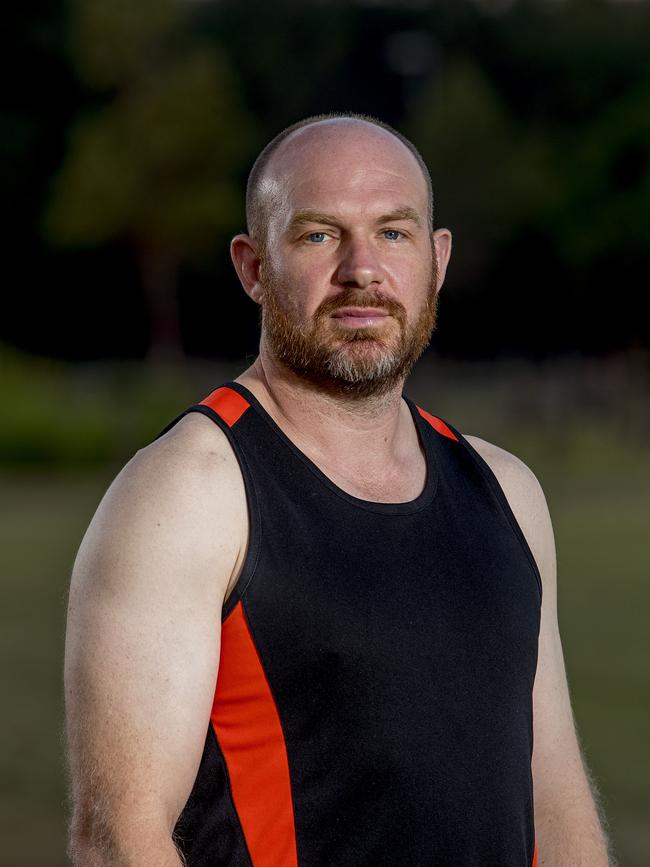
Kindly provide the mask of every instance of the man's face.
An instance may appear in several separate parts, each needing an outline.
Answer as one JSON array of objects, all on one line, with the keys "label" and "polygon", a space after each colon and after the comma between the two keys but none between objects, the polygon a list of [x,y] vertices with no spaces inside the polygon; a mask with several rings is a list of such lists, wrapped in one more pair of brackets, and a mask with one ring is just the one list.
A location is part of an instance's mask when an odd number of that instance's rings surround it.
[{"label": "man's face", "polygon": [[428,224],[427,186],[416,160],[400,142],[382,131],[360,129],[358,125],[328,125],[326,130],[305,129],[298,141],[287,145],[274,167],[274,199],[279,203],[271,220],[266,247],[261,253],[260,283],[263,293],[263,342],[274,358],[297,374],[327,390],[360,396],[382,394],[404,378],[428,343],[435,324],[437,303],[437,266]]}]

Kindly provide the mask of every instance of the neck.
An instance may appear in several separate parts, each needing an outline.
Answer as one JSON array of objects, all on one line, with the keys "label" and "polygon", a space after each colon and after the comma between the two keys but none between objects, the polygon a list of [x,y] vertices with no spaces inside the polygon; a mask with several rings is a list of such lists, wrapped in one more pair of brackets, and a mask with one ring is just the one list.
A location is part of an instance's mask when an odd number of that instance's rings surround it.
[{"label": "neck", "polygon": [[321,439],[319,433],[326,434],[330,428],[336,431],[336,435],[358,433],[366,436],[371,432],[381,431],[384,442],[387,430],[396,429],[402,412],[402,398],[403,378],[388,390],[380,393],[360,396],[332,389],[320,388],[262,351],[254,363],[238,377],[237,381],[249,388],[271,415],[282,420],[281,426],[287,426],[304,434],[312,433],[315,439]]},{"label": "neck", "polygon": [[404,379],[383,394],[358,397],[325,391],[297,375],[264,352],[263,348],[252,366],[235,379],[250,390],[273,419],[295,445],[300,449],[336,483],[350,493],[363,498],[386,502],[409,501],[421,492],[426,476],[426,462],[409,408],[401,397]]},{"label": "neck", "polygon": [[305,416],[317,417],[320,421],[335,420],[338,427],[342,422],[347,427],[365,432],[390,419],[395,419],[400,413],[402,401],[403,378],[387,389],[383,389],[375,393],[361,395],[341,389],[317,384],[293,371],[280,362],[261,351],[251,366],[237,377],[237,381],[251,390],[264,406],[269,405],[289,422],[300,419]]}]

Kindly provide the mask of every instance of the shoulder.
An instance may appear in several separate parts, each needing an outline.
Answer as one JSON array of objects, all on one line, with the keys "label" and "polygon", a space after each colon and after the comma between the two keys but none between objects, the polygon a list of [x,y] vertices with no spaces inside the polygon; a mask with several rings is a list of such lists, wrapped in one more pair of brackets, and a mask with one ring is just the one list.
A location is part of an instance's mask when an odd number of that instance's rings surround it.
[{"label": "shoulder", "polygon": [[219,426],[201,413],[191,412],[184,416],[165,434],[139,449],[117,475],[108,493],[115,491],[130,500],[136,500],[139,507],[152,507],[158,510],[188,514],[207,511],[211,508],[236,505],[230,501],[241,499],[244,493],[243,481],[237,458],[227,436]]},{"label": "shoulder", "polygon": [[184,416],[166,433],[138,450],[131,462],[132,472],[149,467],[153,470],[162,470],[164,477],[181,481],[199,482],[204,479],[209,485],[218,480],[222,490],[224,484],[235,483],[241,479],[238,461],[227,435],[215,422],[198,412],[190,412]]},{"label": "shoulder", "polygon": [[[245,490],[239,463],[228,436],[215,422],[198,412],[190,412],[185,415],[166,433],[140,449],[124,469],[125,474],[139,484],[141,499],[147,494],[150,505],[160,509],[162,501],[183,520],[190,519],[198,527],[215,527],[214,520],[218,518],[219,525],[242,523],[245,519]],[[234,530],[234,525],[227,528]]]},{"label": "shoulder", "polygon": [[488,464],[502,486],[507,485],[517,495],[534,492],[538,494],[542,487],[533,472],[520,458],[504,449],[479,437],[467,434],[462,435],[472,447]]},{"label": "shoulder", "polygon": [[[149,572],[152,583],[161,583],[163,570],[170,573],[170,581],[181,572],[200,574],[200,581],[219,572],[227,582],[235,565],[240,561],[246,542],[247,525],[246,496],[237,459],[224,432],[210,420],[198,413],[188,413],[170,431],[137,451],[114,478],[100,502],[84,537],[77,560],[77,571],[87,562],[95,573],[99,562],[136,564],[142,581]],[[133,571],[111,567],[111,575],[117,582],[119,574]]]},{"label": "shoulder", "polygon": [[543,582],[544,589],[555,580],[555,544],[552,524],[546,497],[541,484],[537,477],[527,464],[514,454],[494,444],[475,436],[463,434],[468,443],[483,459],[491,469],[499,484],[536,560]]}]

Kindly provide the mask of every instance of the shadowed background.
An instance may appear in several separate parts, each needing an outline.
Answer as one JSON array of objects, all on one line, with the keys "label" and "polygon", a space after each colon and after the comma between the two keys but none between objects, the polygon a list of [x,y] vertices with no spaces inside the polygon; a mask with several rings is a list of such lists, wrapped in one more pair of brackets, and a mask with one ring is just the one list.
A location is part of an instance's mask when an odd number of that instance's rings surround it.
[{"label": "shadowed background", "polygon": [[639,0],[453,0],[433,2],[237,2],[230,0],[74,0],[12,8],[5,21],[0,209],[4,210],[4,290],[0,322],[1,642],[8,665],[2,730],[1,812],[9,819],[0,864],[57,866],[65,864],[66,788],[63,755],[62,661],[67,589],[76,549],[107,486],[127,460],[178,413],[251,363],[257,348],[258,310],[240,288],[228,256],[228,239],[242,228],[245,177],[257,152],[281,128],[307,115],[334,110],[365,112],[389,122],[413,139],[431,168],[436,199],[435,223],[453,230],[454,250],[431,346],[407,384],[407,393],[431,412],[518,455],[536,473],[546,493],[556,534],[560,626],[578,731],[621,867],[640,867],[650,862],[648,746],[650,723],[650,651],[647,643],[650,509],[650,53],[650,3]]}]

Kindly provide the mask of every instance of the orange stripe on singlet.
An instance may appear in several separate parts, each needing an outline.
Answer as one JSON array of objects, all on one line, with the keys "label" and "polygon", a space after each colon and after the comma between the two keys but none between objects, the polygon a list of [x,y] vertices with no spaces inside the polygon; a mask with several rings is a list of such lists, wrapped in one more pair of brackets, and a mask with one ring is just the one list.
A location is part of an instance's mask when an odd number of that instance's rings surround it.
[{"label": "orange stripe on singlet", "polygon": [[253,864],[257,867],[298,867],[293,807],[286,744],[276,705],[240,600],[222,624],[220,661],[211,720],[227,766],[233,800]]},{"label": "orange stripe on singlet", "polygon": [[416,407],[420,415],[436,430],[441,434],[456,441],[459,439],[442,420],[430,414],[418,406]]},{"label": "orange stripe on singlet", "polygon": [[226,386],[222,386],[212,392],[199,403],[209,407],[217,413],[229,427],[233,426],[250,406],[247,400],[236,391]]}]

